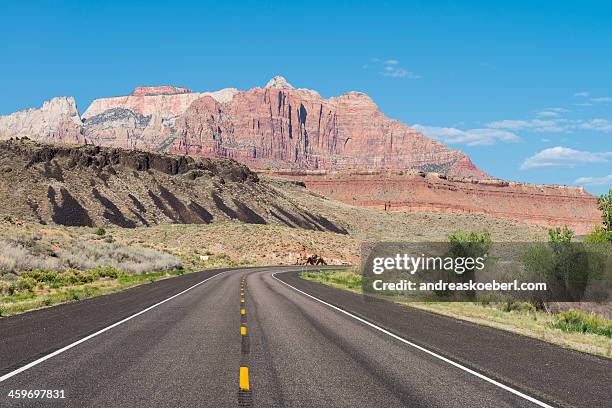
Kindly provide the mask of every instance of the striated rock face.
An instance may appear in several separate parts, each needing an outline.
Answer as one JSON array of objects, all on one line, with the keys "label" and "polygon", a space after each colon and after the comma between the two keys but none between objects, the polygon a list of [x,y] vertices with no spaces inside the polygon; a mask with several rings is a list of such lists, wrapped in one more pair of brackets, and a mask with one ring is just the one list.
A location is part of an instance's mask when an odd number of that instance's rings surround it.
[{"label": "striated rock face", "polygon": [[385,171],[268,171],[263,173],[272,176],[303,182],[307,188],[324,196],[356,206],[382,209],[390,211],[415,211],[481,214],[516,220],[547,227],[568,226],[578,234],[585,234],[601,223],[596,197],[585,192],[582,187],[572,187],[518,183],[492,179],[477,180],[442,176],[434,173],[412,173]]},{"label": "striated rock face", "polygon": [[[342,169],[355,168],[414,169],[468,177],[481,178],[487,175],[476,168],[466,155],[428,138],[399,122],[386,117],[369,97],[363,93],[353,92],[329,99],[322,98],[317,92],[306,89],[295,89],[282,77],[275,77],[263,88],[256,88],[243,92],[230,88],[214,92],[195,93],[188,89],[169,86],[138,87],[129,96],[95,99],[79,120],[75,106],[70,115],[58,112],[52,120],[42,121],[34,112],[47,108],[16,113],[22,120],[11,119],[12,126],[0,125],[0,137],[28,136],[32,139],[82,143],[87,142],[97,145],[168,152],[200,156],[232,158],[258,168]],[[64,123],[66,115],[74,118],[73,125],[57,127],[57,123]],[[35,126],[23,126],[33,122]],[[41,131],[41,127],[53,129]]]},{"label": "striated rock face", "polygon": [[265,88],[257,88],[238,94],[229,102],[223,103],[205,97],[194,101],[176,125],[175,141],[171,147],[171,152],[208,156],[229,157],[258,168],[346,169],[350,168],[397,169],[416,169],[477,178],[486,177],[485,173],[476,168],[467,156],[436,141],[429,139],[399,122],[387,118],[366,94],[352,92],[335,98],[323,99],[314,91],[293,88],[283,79],[273,78]]}]

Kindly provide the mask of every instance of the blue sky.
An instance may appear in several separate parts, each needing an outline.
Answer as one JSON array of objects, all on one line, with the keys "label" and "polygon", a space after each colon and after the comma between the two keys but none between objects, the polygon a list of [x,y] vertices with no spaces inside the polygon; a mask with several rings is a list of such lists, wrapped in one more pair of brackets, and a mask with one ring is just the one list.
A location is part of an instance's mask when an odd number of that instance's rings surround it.
[{"label": "blue sky", "polygon": [[137,85],[172,84],[198,90],[213,90],[231,86],[243,89],[264,85],[271,76],[282,74],[295,86],[315,89],[328,98],[354,89],[368,93],[388,116],[396,118],[469,154],[477,165],[494,176],[510,180],[585,186],[591,193],[600,194],[612,186],[612,1],[521,1],[303,2],[237,2],[230,4],[200,1],[147,2],[107,1],[101,4],[88,1],[0,2],[0,115],[38,105],[55,95],[75,95],[81,113],[95,97],[127,94]]}]

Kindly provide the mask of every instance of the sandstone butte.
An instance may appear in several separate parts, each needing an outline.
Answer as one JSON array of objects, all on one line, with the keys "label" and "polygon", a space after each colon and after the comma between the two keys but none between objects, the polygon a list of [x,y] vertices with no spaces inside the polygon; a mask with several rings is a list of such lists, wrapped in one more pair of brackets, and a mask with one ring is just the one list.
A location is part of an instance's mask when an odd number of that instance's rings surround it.
[{"label": "sandstone butte", "polygon": [[479,213],[525,221],[547,226],[567,225],[584,234],[600,223],[595,197],[576,187],[530,185],[494,180],[475,166],[467,155],[429,138],[398,121],[386,117],[366,93],[352,92],[326,99],[313,90],[293,88],[283,77],[275,77],[264,87],[244,91],[228,88],[213,92],[193,92],[189,89],[171,86],[137,87],[131,95],[96,99],[81,116],[72,97],[58,97],[44,103],[42,107],[0,116],[0,139],[22,137],[49,142],[84,143],[196,156],[231,158],[255,168],[283,177],[304,181],[309,189],[349,204],[395,210]]}]

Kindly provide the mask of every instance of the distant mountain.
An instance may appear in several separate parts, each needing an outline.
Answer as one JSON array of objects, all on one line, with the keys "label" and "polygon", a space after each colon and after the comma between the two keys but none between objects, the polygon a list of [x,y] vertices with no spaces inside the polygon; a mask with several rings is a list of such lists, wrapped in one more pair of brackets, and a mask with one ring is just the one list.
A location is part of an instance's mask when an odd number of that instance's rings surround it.
[{"label": "distant mountain", "polygon": [[26,136],[32,139],[51,142],[83,143],[195,156],[231,158],[255,168],[340,170],[347,169],[376,169],[415,170],[476,179],[487,178],[486,174],[475,166],[467,155],[428,138],[398,121],[387,118],[366,94],[354,92],[326,99],[313,90],[293,88],[283,77],[275,77],[263,88],[254,88],[243,92],[230,88],[214,92],[192,92],[188,89],[169,86],[139,87],[130,95],[94,100],[81,117],[78,112],[73,98],[60,97],[44,103],[41,109],[32,109],[0,117],[0,139]]}]

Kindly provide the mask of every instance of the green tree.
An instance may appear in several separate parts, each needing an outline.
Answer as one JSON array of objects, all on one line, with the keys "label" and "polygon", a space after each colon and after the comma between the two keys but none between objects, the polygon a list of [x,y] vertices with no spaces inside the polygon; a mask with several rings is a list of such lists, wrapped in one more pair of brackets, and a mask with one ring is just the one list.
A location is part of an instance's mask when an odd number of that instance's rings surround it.
[{"label": "green tree", "polygon": [[605,230],[608,236],[608,240],[612,240],[612,189],[610,189],[607,194],[603,194],[598,198],[599,209],[602,213],[602,222]]},{"label": "green tree", "polygon": [[598,207],[601,212],[601,217],[603,226],[598,226],[589,234],[585,237],[584,242],[589,243],[599,243],[612,242],[612,189],[610,189],[608,193],[600,196],[598,200]]},{"label": "green tree", "polygon": [[[449,246],[448,252],[446,256],[456,259],[463,258],[470,258],[474,259],[487,256],[492,242],[490,234],[487,230],[479,232],[472,232],[468,233],[461,231],[456,232],[448,236]],[[453,271],[449,271],[446,278],[448,282],[467,282],[476,278],[476,265],[470,267],[466,267],[462,275],[458,275]],[[476,297],[475,291],[465,291],[463,294],[466,300],[474,301]],[[437,296],[446,297],[450,296],[450,291],[436,291]]]}]

